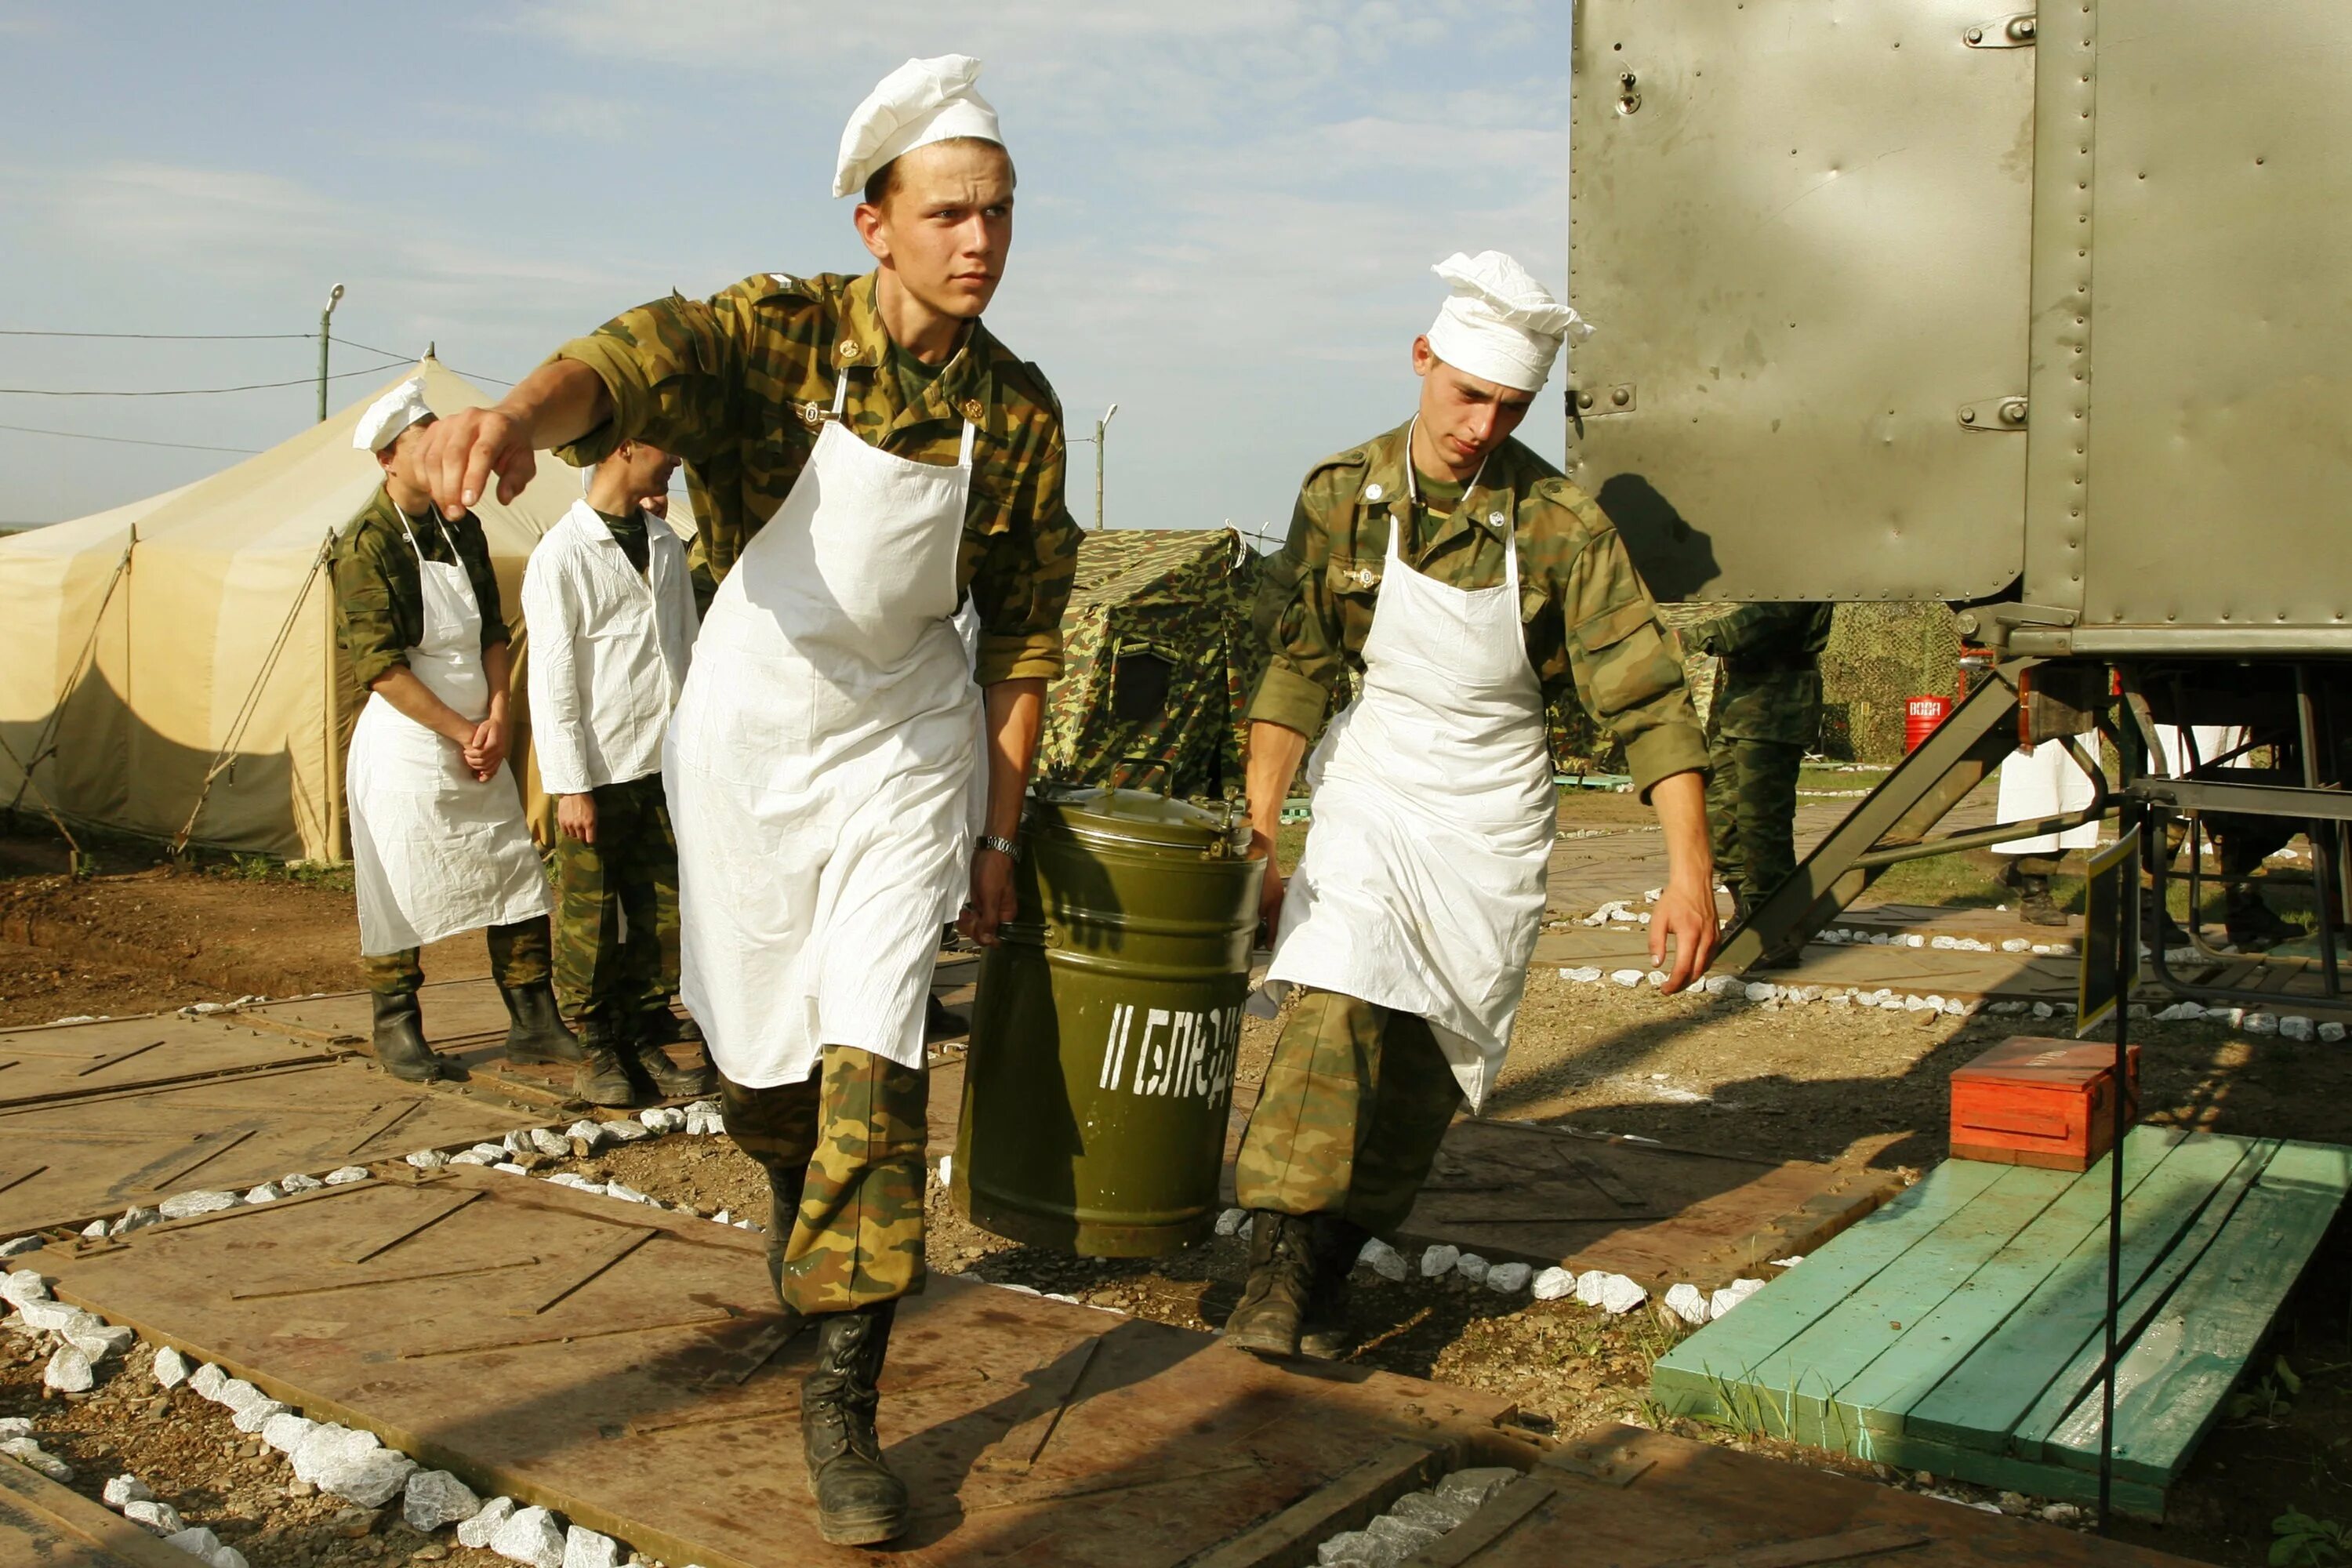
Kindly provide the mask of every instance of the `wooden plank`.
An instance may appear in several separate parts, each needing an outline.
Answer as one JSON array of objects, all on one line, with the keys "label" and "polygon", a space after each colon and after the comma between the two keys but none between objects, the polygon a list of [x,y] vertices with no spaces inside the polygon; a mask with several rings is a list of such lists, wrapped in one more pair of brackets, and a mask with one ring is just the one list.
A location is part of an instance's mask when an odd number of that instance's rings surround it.
[{"label": "wooden plank", "polygon": [[1444,1448],[1400,1438],[1265,1521],[1188,1564],[1186,1568],[1296,1568],[1316,1562],[1318,1543],[1332,1535],[1360,1527],[1408,1492],[1434,1482],[1446,1468]]},{"label": "wooden plank", "polygon": [[1528,1474],[1510,1483],[1443,1538],[1406,1562],[1402,1568],[1457,1568],[1486,1551],[1555,1495],[1556,1488],[1549,1481]]},{"label": "wooden plank", "polygon": [[[2034,1220],[1956,1288],[1916,1318],[1900,1320],[1906,1327],[1861,1373],[1838,1391],[1836,1421],[1856,1421],[1880,1432],[1902,1429],[1910,1408],[1937,1386],[1957,1361],[2016,1309],[2092,1234],[2103,1234],[2109,1205],[2109,1177],[2105,1160],[2083,1173],[2036,1172],[2065,1182],[2068,1187]],[[2168,1165],[2188,1135],[2168,1130],[2146,1130],[2161,1135],[2162,1155],[2126,1161],[2126,1201]]]},{"label": "wooden plank", "polygon": [[[1777,1435],[1849,1452],[1860,1423],[1844,1391],[1913,1332],[1915,1326],[2048,1211],[2074,1176],[2022,1167],[2000,1166],[2000,1174],[1972,1201],[1943,1215],[1932,1227],[1913,1235],[1909,1245],[1778,1350],[1745,1370],[1739,1381],[1752,1386],[1755,1407],[1746,1414]],[[1820,1258],[1818,1254],[1794,1272],[1797,1284]]]},{"label": "wooden plank", "polygon": [[1657,1568],[1814,1568],[1821,1564],[1846,1562],[1927,1546],[1934,1538],[1925,1529],[1895,1525],[1871,1525],[1803,1539],[1673,1561]]},{"label": "wooden plank", "polygon": [[[2352,1188],[2352,1150],[2329,1145],[2287,1143],[2281,1148],[2240,1206],[2238,1220],[2197,1262],[2159,1314],[2118,1361],[2115,1467],[2116,1475],[2159,1485],[2175,1476],[2217,1418],[2227,1396]],[[2098,1462],[2100,1392],[2095,1384],[2053,1436],[2048,1449],[2070,1468],[2095,1469]]]},{"label": "wooden plank", "polygon": [[0,1561],[53,1568],[188,1568],[191,1557],[94,1501],[15,1462],[0,1462]]},{"label": "wooden plank", "polygon": [[[1730,1316],[1683,1341],[1655,1364],[1657,1394],[1710,1399],[1717,1379],[1740,1380],[1829,1312],[1855,1289],[1897,1260],[1926,1234],[2001,1177],[2005,1169],[1966,1163],[1947,1163],[1839,1236],[1833,1247],[1813,1255]],[[1709,1406],[1674,1405],[1679,1411]]]},{"label": "wooden plank", "polygon": [[[1978,1349],[1966,1367],[1914,1413],[1922,1433],[1968,1446],[1998,1447],[2024,1458],[2040,1459],[2042,1440],[2095,1379],[2105,1352],[2105,1237],[2102,1228],[2070,1263],[2075,1289],[2045,1290]],[[2118,1343],[2127,1346],[2184,1275],[2228,1224],[2276,1149],[2276,1141],[2231,1140],[2243,1145],[2240,1161],[2209,1194],[2186,1228],[2135,1224],[2127,1204],[2118,1321]],[[1981,1436],[1939,1429],[1947,1394],[1975,1393]],[[2030,1397],[2022,1410],[2013,1406],[2020,1392]],[[2032,1376],[2044,1378],[2038,1391],[2029,1386]]]}]

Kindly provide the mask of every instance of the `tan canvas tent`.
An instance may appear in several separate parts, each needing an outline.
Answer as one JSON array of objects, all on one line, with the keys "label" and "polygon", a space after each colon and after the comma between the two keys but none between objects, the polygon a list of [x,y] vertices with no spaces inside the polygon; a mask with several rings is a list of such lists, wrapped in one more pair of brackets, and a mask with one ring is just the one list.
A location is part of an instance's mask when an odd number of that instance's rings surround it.
[{"label": "tan canvas tent", "polygon": [[[339,860],[346,856],[341,795],[342,746],[359,696],[338,656],[323,552],[331,533],[348,524],[379,480],[376,463],[350,440],[359,412],[404,377],[394,376],[328,420],[211,478],[130,506],[0,540],[0,803],[131,832],[289,858]],[[520,572],[533,544],[580,493],[577,471],[543,456],[538,477],[510,508],[488,501],[477,509],[489,541],[509,622],[518,622]],[[420,364],[428,402],[440,413],[492,400],[429,357]]]}]

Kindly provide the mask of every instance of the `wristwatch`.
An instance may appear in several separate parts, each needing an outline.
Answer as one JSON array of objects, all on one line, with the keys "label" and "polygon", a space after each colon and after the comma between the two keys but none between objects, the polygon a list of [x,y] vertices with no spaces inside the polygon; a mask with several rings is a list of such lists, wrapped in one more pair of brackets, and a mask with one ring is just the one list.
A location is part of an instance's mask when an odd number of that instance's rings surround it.
[{"label": "wristwatch", "polygon": [[994,850],[1003,854],[1017,863],[1022,859],[1023,852],[1020,843],[1012,838],[985,834],[978,840],[981,847]]}]

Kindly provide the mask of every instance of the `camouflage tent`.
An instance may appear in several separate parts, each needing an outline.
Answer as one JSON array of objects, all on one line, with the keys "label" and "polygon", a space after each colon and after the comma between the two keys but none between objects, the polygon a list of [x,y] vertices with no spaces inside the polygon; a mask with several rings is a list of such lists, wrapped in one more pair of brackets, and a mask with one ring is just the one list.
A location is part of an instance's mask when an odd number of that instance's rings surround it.
[{"label": "camouflage tent", "polygon": [[1196,531],[1109,530],[1088,532],[1081,544],[1075,587],[1065,617],[1066,670],[1050,689],[1038,770],[1042,777],[1087,784],[1142,787],[1186,796],[1229,797],[1242,791],[1243,709],[1265,659],[1249,628],[1258,556],[1231,528]]}]

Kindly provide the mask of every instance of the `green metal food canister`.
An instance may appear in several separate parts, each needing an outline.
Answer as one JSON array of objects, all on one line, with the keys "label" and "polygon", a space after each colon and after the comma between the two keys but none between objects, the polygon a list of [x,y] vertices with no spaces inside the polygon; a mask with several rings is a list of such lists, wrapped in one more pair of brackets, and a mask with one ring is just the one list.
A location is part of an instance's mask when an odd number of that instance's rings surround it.
[{"label": "green metal food canister", "polygon": [[1203,1238],[1213,1226],[1262,875],[1241,804],[1205,807],[1145,792],[1039,784],[1025,812],[1016,917],[981,963],[951,1185],[960,1209],[972,1223],[1012,1240],[1096,1257],[1152,1257]]}]

